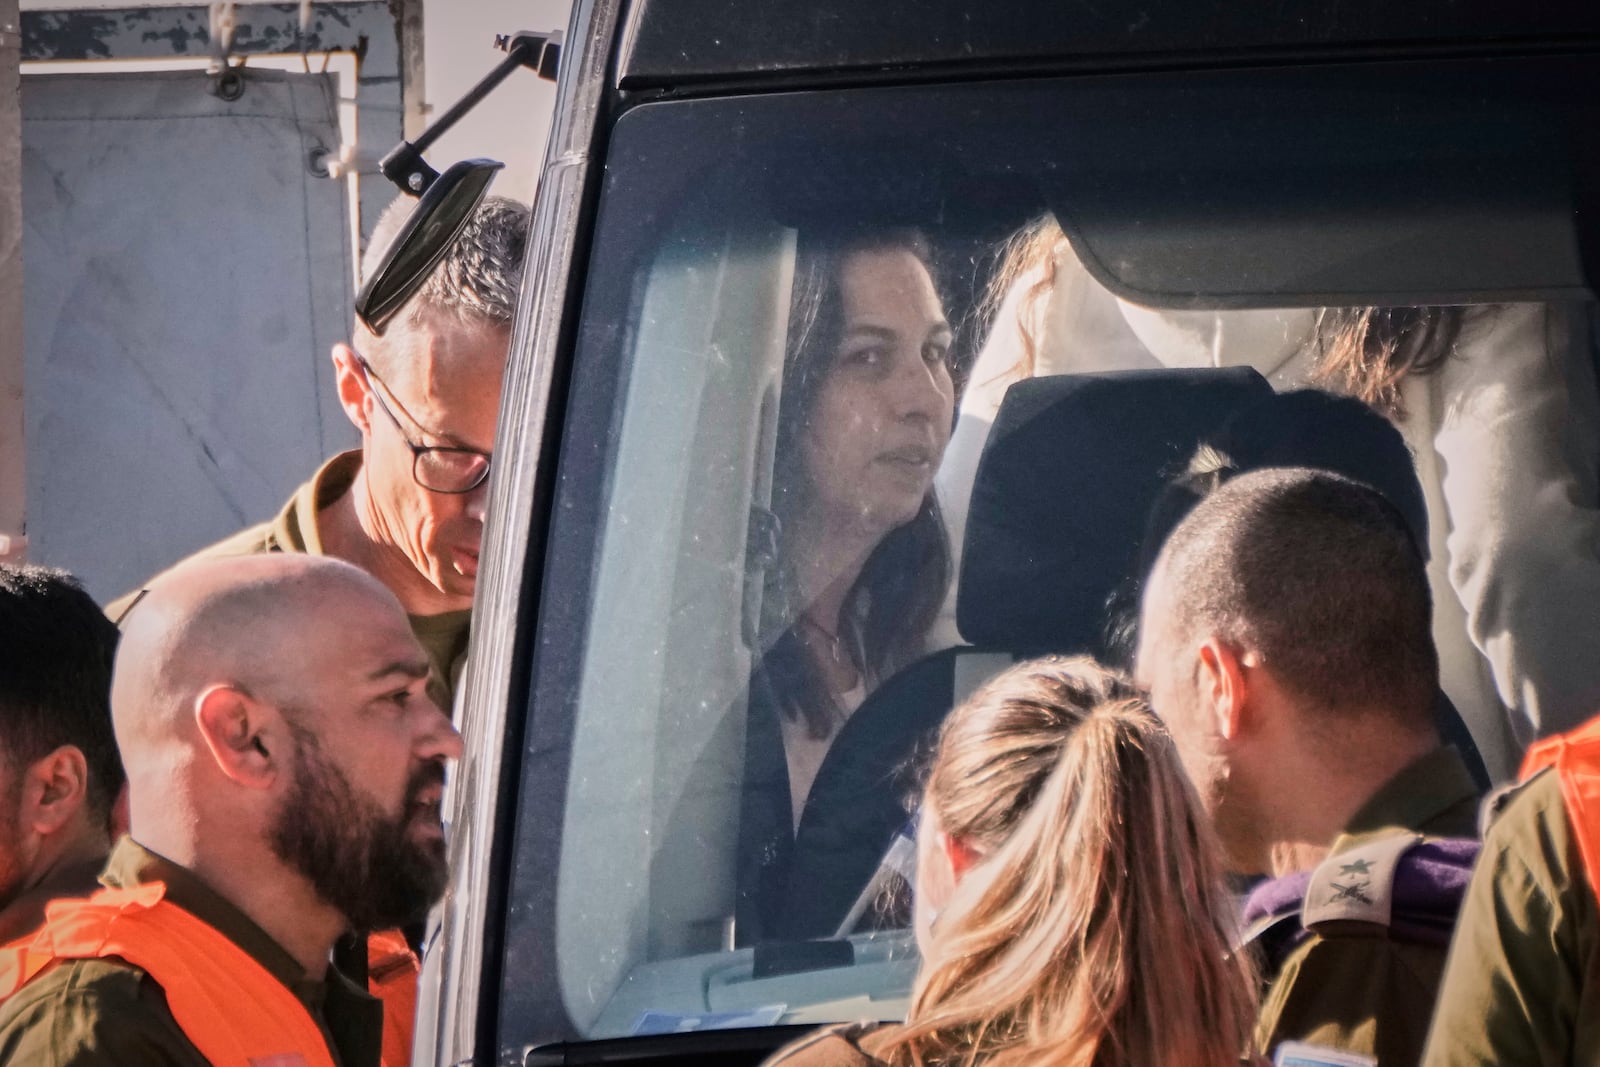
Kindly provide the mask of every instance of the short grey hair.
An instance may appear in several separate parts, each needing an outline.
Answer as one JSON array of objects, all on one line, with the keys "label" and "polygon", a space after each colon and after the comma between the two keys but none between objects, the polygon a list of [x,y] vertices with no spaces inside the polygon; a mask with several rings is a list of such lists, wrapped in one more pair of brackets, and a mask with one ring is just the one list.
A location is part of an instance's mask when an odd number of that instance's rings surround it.
[{"label": "short grey hair", "polygon": [[[389,327],[408,329],[442,317],[473,326],[510,327],[519,293],[531,213],[527,205],[506,197],[491,196],[486,198],[419,290],[406,303]],[[402,194],[386,208],[372,232],[362,264],[362,278],[370,277],[418,201]]]}]

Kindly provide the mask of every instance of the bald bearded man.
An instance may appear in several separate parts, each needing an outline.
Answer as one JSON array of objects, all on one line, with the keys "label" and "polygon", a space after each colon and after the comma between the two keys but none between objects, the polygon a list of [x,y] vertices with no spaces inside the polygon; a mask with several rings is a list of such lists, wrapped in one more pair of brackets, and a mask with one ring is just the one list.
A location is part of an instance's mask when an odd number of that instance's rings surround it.
[{"label": "bald bearded man", "polygon": [[0,1062],[45,1065],[126,1065],[281,1064],[369,1067],[380,1063],[381,1004],[328,966],[333,943],[347,930],[365,931],[414,921],[442,894],[447,874],[440,811],[445,761],[460,756],[460,737],[426,692],[430,664],[395,597],[359,568],[321,556],[268,555],[190,563],[166,575],[125,622],[112,685],[113,724],[128,772],[130,835],[116,848],[95,897],[52,905],[46,928],[27,947],[6,950],[0,975]]}]

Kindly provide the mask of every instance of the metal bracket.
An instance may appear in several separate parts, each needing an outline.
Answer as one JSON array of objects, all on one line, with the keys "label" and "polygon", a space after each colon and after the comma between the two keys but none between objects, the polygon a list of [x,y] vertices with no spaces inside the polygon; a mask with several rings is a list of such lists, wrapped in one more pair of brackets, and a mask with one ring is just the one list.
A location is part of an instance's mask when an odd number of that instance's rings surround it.
[{"label": "metal bracket", "polygon": [[422,159],[423,152],[514,71],[523,68],[534,70],[542,79],[555,80],[563,35],[559,30],[542,33],[523,31],[509,36],[497,35],[495,44],[508,53],[503,60],[414,141],[403,141],[381,159],[379,170],[403,192],[419,197],[438,177],[438,173]]}]

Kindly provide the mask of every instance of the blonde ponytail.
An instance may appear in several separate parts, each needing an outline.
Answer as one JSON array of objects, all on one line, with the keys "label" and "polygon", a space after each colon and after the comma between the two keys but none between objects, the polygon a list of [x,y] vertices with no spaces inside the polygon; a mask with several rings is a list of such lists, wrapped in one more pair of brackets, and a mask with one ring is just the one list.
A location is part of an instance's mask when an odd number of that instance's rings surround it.
[{"label": "blonde ponytail", "polygon": [[947,721],[923,801],[941,827],[985,857],[968,871],[938,918],[904,1029],[881,1055],[894,1065],[1080,1065],[1084,1067],[1235,1067],[1246,1048],[1254,1015],[1250,966],[1228,955],[1235,913],[1223,883],[1219,852],[1166,732],[1125,679],[1085,658],[1050,658],[1016,666],[978,691]]}]

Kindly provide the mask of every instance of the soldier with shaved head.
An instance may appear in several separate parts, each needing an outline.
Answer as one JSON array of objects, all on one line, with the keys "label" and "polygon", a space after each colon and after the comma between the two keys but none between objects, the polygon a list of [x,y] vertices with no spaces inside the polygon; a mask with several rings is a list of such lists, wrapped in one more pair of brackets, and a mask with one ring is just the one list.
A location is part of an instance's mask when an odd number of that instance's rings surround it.
[{"label": "soldier with shaved head", "polygon": [[1253,889],[1244,909],[1246,931],[1269,979],[1256,1034],[1261,1052],[1279,1062],[1417,1064],[1436,996],[1449,930],[1474,855],[1478,789],[1459,756],[1437,731],[1438,659],[1432,639],[1431,598],[1424,561],[1406,519],[1379,491],[1327,471],[1286,468],[1257,470],[1230,480],[1201,501],[1167,539],[1143,596],[1137,669],[1214,821],[1237,874],[1267,877]]},{"label": "soldier with shaved head", "polygon": [[84,901],[57,902],[39,936],[0,958],[0,1061],[46,1065],[258,1063],[378,1064],[382,1006],[328,965],[340,935],[414,922],[443,891],[447,874],[440,811],[445,762],[460,755],[460,737],[427,692],[429,662],[395,597],[369,574],[343,562],[303,555],[265,555],[188,563],[160,579],[125,622],[112,684],[113,724],[128,772],[129,836],[118,845],[102,878],[108,888]]}]

